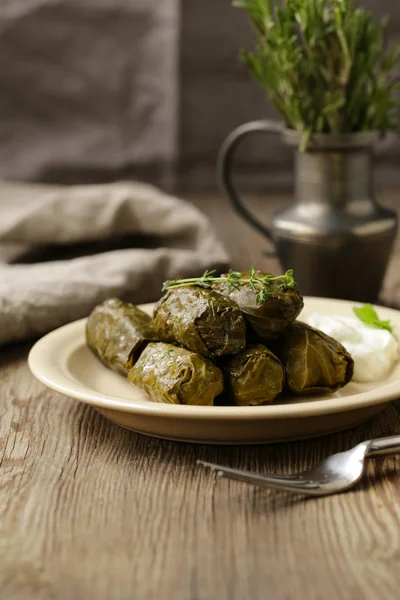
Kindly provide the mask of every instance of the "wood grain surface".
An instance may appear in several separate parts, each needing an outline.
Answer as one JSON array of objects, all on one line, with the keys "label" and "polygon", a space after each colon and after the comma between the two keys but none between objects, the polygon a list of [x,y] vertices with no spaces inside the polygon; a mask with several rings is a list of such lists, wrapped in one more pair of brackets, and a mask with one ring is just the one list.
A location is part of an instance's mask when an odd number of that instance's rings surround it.
[{"label": "wood grain surface", "polygon": [[[31,376],[26,361],[29,345],[4,348],[0,353],[0,600],[394,600],[400,585],[400,457],[370,460],[367,477],[354,490],[342,495],[308,500],[217,478],[195,465],[198,458],[262,472],[289,472],[308,467],[333,452],[343,450],[367,438],[400,433],[400,406],[394,404],[370,422],[348,431],[314,440],[268,446],[240,447],[207,447],[152,439],[118,428],[89,407],[47,390]],[[231,214],[225,202],[208,198],[202,204],[223,234],[238,267],[257,261],[266,244]]]}]

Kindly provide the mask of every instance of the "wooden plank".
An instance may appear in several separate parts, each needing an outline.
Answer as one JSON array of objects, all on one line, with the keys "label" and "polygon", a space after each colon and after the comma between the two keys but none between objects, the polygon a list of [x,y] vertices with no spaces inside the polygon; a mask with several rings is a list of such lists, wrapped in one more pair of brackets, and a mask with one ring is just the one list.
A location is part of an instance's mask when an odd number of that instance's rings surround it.
[{"label": "wooden plank", "polygon": [[[400,584],[399,559],[400,503],[399,456],[370,461],[367,478],[350,493],[331,497],[305,500],[227,480],[219,480],[195,466],[198,458],[262,472],[288,472],[308,467],[333,452],[348,448],[366,438],[400,433],[400,405],[394,405],[365,425],[320,439],[271,446],[231,447],[193,445],[152,439],[120,429],[88,407],[47,390],[30,375],[26,361],[29,345],[4,348],[0,353],[0,598],[7,600],[110,600],[234,600],[271,598],[275,600],[393,600]],[[278,266],[260,255],[267,243],[235,216],[223,196],[193,197],[193,202],[208,214],[232,254],[232,265],[242,269],[252,264],[274,271]],[[289,196],[249,198],[250,206],[267,220],[271,213],[291,201]],[[398,202],[396,194],[383,198],[386,204]],[[398,298],[399,288],[393,288],[391,300]],[[397,245],[394,260],[399,260],[400,250]],[[389,271],[390,282],[395,281],[395,272]]]},{"label": "wooden plank", "polygon": [[88,407],[48,391],[30,375],[26,362],[27,348],[16,347],[0,353],[1,456],[0,483],[1,528],[0,549],[0,597],[9,600],[26,598],[41,599],[108,600],[142,599],[207,600],[263,599],[267,596],[278,600],[295,599],[391,600],[396,597],[399,580],[399,458],[370,462],[367,479],[355,490],[343,495],[307,501],[225,480],[217,481],[195,465],[197,457],[264,472],[279,472],[304,468],[331,452],[346,448],[365,438],[400,432],[400,410],[392,407],[365,426],[319,440],[263,447],[208,447],[154,440],[117,428]]}]

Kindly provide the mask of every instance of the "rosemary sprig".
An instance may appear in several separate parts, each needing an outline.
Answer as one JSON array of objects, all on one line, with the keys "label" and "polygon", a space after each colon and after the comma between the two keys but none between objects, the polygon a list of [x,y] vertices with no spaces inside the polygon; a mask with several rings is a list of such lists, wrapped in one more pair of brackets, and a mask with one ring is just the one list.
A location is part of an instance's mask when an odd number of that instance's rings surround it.
[{"label": "rosemary sprig", "polygon": [[233,5],[246,11],[255,30],[256,47],[253,52],[243,52],[243,59],[253,77],[265,91],[284,118],[288,127],[297,130],[302,136],[301,148],[305,149],[312,133],[346,133],[377,130],[384,131],[399,131],[399,101],[397,91],[399,79],[393,76],[400,64],[400,43],[390,49],[386,47],[386,35],[387,19],[379,20],[369,11],[355,6],[354,0],[234,0]]},{"label": "rosemary sprig", "polygon": [[163,283],[162,291],[190,286],[196,286],[204,288],[210,288],[217,283],[228,283],[228,293],[238,288],[243,284],[249,284],[252,290],[256,295],[256,303],[266,302],[271,295],[271,283],[280,282],[279,288],[283,290],[293,288],[296,286],[294,278],[293,270],[289,270],[283,275],[276,276],[262,274],[256,271],[253,265],[249,270],[248,276],[243,276],[240,272],[230,269],[226,276],[216,276],[214,270],[206,270],[201,277],[183,279],[179,277],[173,280],[168,280]]}]

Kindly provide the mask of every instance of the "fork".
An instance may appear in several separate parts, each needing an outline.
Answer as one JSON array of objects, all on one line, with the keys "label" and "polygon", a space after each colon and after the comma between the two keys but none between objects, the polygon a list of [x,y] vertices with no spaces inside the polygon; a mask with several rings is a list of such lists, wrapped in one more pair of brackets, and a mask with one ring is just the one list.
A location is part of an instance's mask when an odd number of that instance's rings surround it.
[{"label": "fork", "polygon": [[314,496],[320,496],[342,492],[354,486],[363,476],[366,458],[370,458],[380,455],[389,455],[400,453],[400,435],[365,441],[347,451],[332,455],[313,468],[291,475],[262,475],[242,470],[234,469],[200,460],[197,460],[197,464],[207,467],[216,472],[218,476],[222,476],[269,488],[299,494]]}]

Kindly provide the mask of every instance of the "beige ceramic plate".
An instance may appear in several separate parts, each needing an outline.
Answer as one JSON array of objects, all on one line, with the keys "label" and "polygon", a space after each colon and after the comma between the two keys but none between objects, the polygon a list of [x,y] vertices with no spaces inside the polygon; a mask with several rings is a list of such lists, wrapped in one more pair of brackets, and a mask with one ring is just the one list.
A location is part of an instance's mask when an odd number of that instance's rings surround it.
[{"label": "beige ceramic plate", "polygon": [[[119,375],[105,368],[87,348],[85,342],[85,318],[60,328],[45,336],[34,345],[29,356],[29,365],[34,375],[48,387],[60,393],[90,405],[118,425],[149,435],[170,439],[202,443],[242,444],[251,443],[268,443],[317,436],[354,426],[382,410],[390,401],[400,397],[400,364],[396,368],[388,380],[375,384],[361,384],[351,383],[342,390],[332,395],[315,396],[311,399],[287,399],[272,405],[253,407],[212,407],[173,405],[150,402],[142,392]],[[314,312],[327,314],[352,315],[352,303],[346,301],[314,298],[305,298],[305,307],[301,316]],[[390,319],[395,327],[400,329],[400,312],[379,307],[379,316],[383,319]],[[153,305],[144,305],[143,309],[150,313]]]}]

